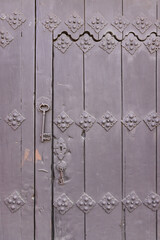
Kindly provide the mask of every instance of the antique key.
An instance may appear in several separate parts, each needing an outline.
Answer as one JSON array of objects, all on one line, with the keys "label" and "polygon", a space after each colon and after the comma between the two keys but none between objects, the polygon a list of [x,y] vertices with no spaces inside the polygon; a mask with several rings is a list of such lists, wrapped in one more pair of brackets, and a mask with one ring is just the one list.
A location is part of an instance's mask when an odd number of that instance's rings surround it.
[{"label": "antique key", "polygon": [[50,106],[46,103],[41,103],[39,106],[39,110],[41,111],[43,115],[42,120],[42,131],[41,136],[40,134],[41,140],[42,142],[47,141],[49,141],[51,138],[51,134],[49,133],[45,133],[45,123],[46,111],[47,113],[50,109]]},{"label": "antique key", "polygon": [[60,173],[60,176],[58,180],[59,184],[62,185],[64,184],[64,171],[65,171],[67,167],[67,163],[64,161],[60,161],[57,165],[57,169]]}]

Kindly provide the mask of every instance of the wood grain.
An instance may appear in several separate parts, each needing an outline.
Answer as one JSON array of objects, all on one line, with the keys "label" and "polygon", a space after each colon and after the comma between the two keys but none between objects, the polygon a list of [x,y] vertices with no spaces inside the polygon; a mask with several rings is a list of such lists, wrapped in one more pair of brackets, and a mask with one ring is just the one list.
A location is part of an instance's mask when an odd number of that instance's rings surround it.
[{"label": "wood grain", "polygon": [[[9,1],[1,2],[1,13],[8,15],[12,13],[16,10],[23,13],[27,19],[25,23],[15,30],[4,20],[1,20],[0,25],[1,28],[5,28],[14,38],[10,44],[4,48],[0,47],[0,77],[1,81],[0,100],[3,106],[0,111],[1,121],[0,127],[1,135],[0,141],[1,146],[0,150],[1,156],[0,160],[1,170],[0,178],[1,214],[1,220],[0,235],[2,240],[15,238],[18,240],[26,239],[30,240],[34,238],[34,175],[34,124],[34,107],[33,103],[34,83],[34,5],[33,1],[28,1],[26,10],[26,5],[25,1],[16,0],[13,5],[13,1],[7,0]],[[21,209],[14,213],[11,213],[4,203],[4,199],[16,190],[19,192],[26,203]],[[13,130],[4,120],[7,115],[15,109],[23,115],[26,119],[17,130]],[[29,44],[29,49],[26,49],[26,44]],[[25,155],[26,151],[28,151],[29,155]]]},{"label": "wood grain", "polygon": [[[143,121],[144,117],[149,113],[155,110],[155,98],[156,90],[155,81],[156,77],[155,73],[156,65],[156,54],[151,55],[142,42],[141,47],[140,47],[132,57],[124,48],[123,53],[123,80],[124,88],[123,92],[124,98],[123,104],[124,110],[124,117],[129,111],[133,111],[141,119],[141,123],[136,128],[130,132],[124,127],[123,133],[124,137],[124,179],[125,195],[127,195],[134,190],[143,202],[145,198],[151,191],[155,192],[156,188],[156,135],[155,131],[150,131]],[[130,214],[127,210],[126,213],[126,239],[131,240],[138,236],[138,239],[156,239],[156,217],[154,212],[142,205]],[[144,14],[148,16],[155,16],[156,2],[154,1],[148,1],[148,4],[144,1],[139,2],[137,1],[132,1],[132,6],[130,1],[124,1],[124,12],[133,19],[143,10]]]},{"label": "wood grain", "polygon": [[[41,240],[47,238],[48,240],[52,240],[52,173],[51,169],[52,161],[52,142],[48,141],[42,143],[40,138],[42,123],[42,113],[36,110],[36,121],[35,125],[36,129],[35,155],[35,185],[36,189],[35,216],[35,240]],[[42,23],[49,11],[53,11],[53,2],[49,0],[45,1],[37,1],[36,18],[37,25],[36,26],[36,84],[35,88],[36,94],[36,104],[40,97],[47,97],[52,104],[52,33],[43,27]],[[52,132],[52,111],[50,110],[46,115],[46,119],[45,123],[46,131],[50,133]]]}]

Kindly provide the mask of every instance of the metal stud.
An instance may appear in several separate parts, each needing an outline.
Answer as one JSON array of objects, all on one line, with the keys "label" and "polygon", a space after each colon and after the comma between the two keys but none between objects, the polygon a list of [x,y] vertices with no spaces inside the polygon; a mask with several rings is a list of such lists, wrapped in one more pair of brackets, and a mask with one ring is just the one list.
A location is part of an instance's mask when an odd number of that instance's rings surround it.
[{"label": "metal stud", "polygon": [[103,127],[106,131],[109,131],[114,125],[117,121],[117,119],[108,111],[103,115],[102,116],[97,122],[97,123]]},{"label": "metal stud", "polygon": [[142,204],[142,202],[134,191],[133,191],[128,195],[127,196],[127,197],[122,200],[122,201],[124,205],[130,213],[131,212],[132,212],[138,207]]},{"label": "metal stud", "polygon": [[1,20],[5,20],[6,18],[6,14],[5,13],[1,13],[0,16],[0,17]]},{"label": "metal stud", "polygon": [[77,202],[76,204],[81,211],[85,213],[88,213],[96,204],[96,203],[90,196],[85,193],[84,193]]},{"label": "metal stud", "polygon": [[4,201],[9,210],[13,213],[20,209],[25,203],[25,202],[18,191],[14,191],[12,194],[7,197]]},{"label": "metal stud", "polygon": [[77,32],[82,26],[84,22],[79,15],[75,12],[73,12],[73,13],[65,23],[68,27],[73,33]]},{"label": "metal stud", "polygon": [[0,29],[0,46],[4,48],[14,39],[12,35],[7,31],[3,29]]},{"label": "metal stud", "polygon": [[143,34],[143,33],[149,29],[152,24],[148,19],[146,19],[148,18],[143,15],[140,16],[139,15],[133,23],[133,24],[139,31],[139,32]]},{"label": "metal stud", "polygon": [[95,122],[96,119],[91,115],[85,111],[80,115],[79,123],[78,121],[77,124],[77,125],[85,131],[87,132],[92,127]]},{"label": "metal stud", "polygon": [[106,20],[105,19],[102,15],[102,14],[98,12],[88,21],[88,25],[97,33],[99,33],[107,24]]},{"label": "metal stud", "polygon": [[73,123],[73,121],[64,111],[60,113],[54,121],[54,122],[59,129],[63,132],[69,128]]},{"label": "metal stud", "polygon": [[107,33],[102,39],[100,42],[100,43],[99,47],[105,51],[109,54],[113,51],[117,44],[117,40],[113,37],[112,36],[110,33]]},{"label": "metal stud", "polygon": [[157,113],[156,112],[152,112],[150,113],[145,117],[144,121],[145,123],[151,131],[156,128],[156,127],[160,125],[160,118],[159,118]]},{"label": "metal stud", "polygon": [[63,215],[64,214],[68,211],[73,207],[73,203],[65,193],[64,193],[59,197],[58,198],[54,204],[55,208],[57,209],[59,213]]},{"label": "metal stud", "polygon": [[141,121],[140,120],[135,114],[136,113],[130,112],[125,116],[126,117],[122,120],[124,121],[121,121],[124,125],[129,131],[133,130]]},{"label": "metal stud", "polygon": [[92,38],[92,37],[89,36],[88,33],[85,33],[84,35],[80,37],[76,44],[77,44],[80,49],[85,53],[89,51],[90,49],[94,47],[94,42]]},{"label": "metal stud", "polygon": [[144,203],[145,207],[146,206],[153,211],[157,211],[159,209],[160,205],[160,196],[157,194],[153,192],[152,192],[145,198]]},{"label": "metal stud", "polygon": [[115,20],[111,23],[118,31],[122,33],[129,24],[129,21],[123,16],[119,16],[115,18]]},{"label": "metal stud", "polygon": [[105,211],[105,212],[109,214],[110,213],[114,210],[114,209],[119,203],[119,202],[112,194],[108,192],[108,194],[107,192],[101,200],[100,200],[99,204]]},{"label": "metal stud", "polygon": [[138,40],[134,35],[135,34],[131,33],[122,41],[122,45],[132,56],[136,51],[141,45],[141,44]]},{"label": "metal stud", "polygon": [[154,53],[155,52],[159,49],[160,49],[160,37],[158,37],[154,34],[156,33],[152,33],[145,41],[144,44],[150,53]]},{"label": "metal stud", "polygon": [[26,20],[23,14],[24,13],[19,13],[16,11],[14,12],[8,16],[7,17],[6,19],[7,21],[13,29],[16,29],[23,24]]},{"label": "metal stud", "polygon": [[71,46],[72,42],[70,38],[65,34],[63,33],[62,35],[58,37],[58,39],[54,42],[54,46],[63,53],[65,53],[70,46]]},{"label": "metal stud", "polygon": [[6,118],[5,119],[5,120],[12,129],[16,130],[22,123],[25,119],[15,108],[10,114],[8,114]]},{"label": "metal stud", "polygon": [[47,17],[42,23],[45,27],[47,29],[51,32],[56,28],[58,27],[58,26],[61,22],[61,21],[57,16],[53,14],[54,15],[48,15]]}]

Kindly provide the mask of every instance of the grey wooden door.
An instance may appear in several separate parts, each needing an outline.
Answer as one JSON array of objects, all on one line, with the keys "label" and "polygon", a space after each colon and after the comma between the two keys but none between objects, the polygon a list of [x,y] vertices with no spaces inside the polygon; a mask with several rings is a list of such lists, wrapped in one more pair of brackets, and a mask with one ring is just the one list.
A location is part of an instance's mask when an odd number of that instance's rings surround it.
[{"label": "grey wooden door", "polygon": [[84,240],[160,240],[160,234],[160,147],[160,79],[160,0],[154,0],[47,0],[5,0],[0,0],[0,157],[0,240]]}]

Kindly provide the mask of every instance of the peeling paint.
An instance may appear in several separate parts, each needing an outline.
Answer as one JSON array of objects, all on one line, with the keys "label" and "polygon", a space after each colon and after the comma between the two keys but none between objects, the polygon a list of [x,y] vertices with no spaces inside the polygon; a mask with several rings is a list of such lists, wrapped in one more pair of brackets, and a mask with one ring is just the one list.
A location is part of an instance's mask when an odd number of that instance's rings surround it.
[{"label": "peeling paint", "polygon": [[[24,152],[24,155],[22,161],[22,167],[26,161],[29,162],[33,162],[34,161],[34,157],[33,159],[31,155],[33,154],[30,153],[30,149],[26,148]],[[42,158],[40,154],[36,148],[35,156],[35,160],[36,164],[38,161],[42,161]]]},{"label": "peeling paint", "polygon": [[28,149],[26,148],[24,152],[24,155],[22,161],[22,166],[23,166],[25,161],[32,162],[33,160],[31,156],[30,155],[30,149]]},{"label": "peeling paint", "polygon": [[36,164],[38,161],[42,161],[42,157],[41,156],[37,149],[36,150],[35,156],[36,154],[35,158],[36,156]]}]

